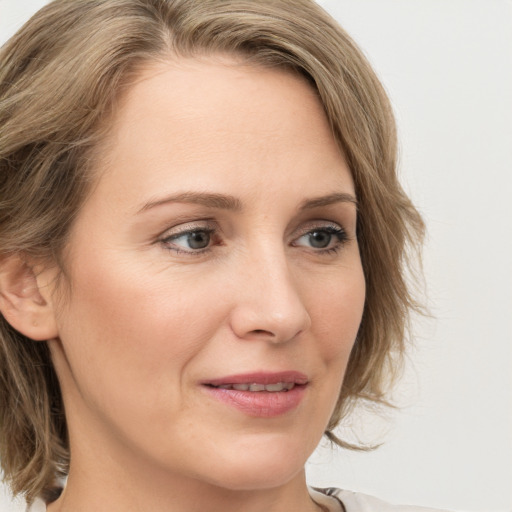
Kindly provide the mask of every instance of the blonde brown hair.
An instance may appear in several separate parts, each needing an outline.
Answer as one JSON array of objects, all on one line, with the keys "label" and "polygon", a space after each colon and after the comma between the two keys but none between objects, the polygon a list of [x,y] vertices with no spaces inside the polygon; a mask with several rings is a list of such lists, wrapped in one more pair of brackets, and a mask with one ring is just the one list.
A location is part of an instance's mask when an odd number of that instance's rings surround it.
[{"label": "blonde brown hair", "polygon": [[[331,432],[354,404],[362,400],[383,404],[389,379],[397,363],[392,354],[402,354],[409,310],[415,306],[406,282],[407,248],[417,246],[423,232],[423,222],[398,182],[396,171],[397,148],[394,119],[387,96],[364,56],[347,34],[312,0],[56,0],[38,12],[0,51],[0,258],[11,253],[40,258],[61,265],[60,258],[69,229],[93,182],[95,148],[104,140],[116,99],[144,63],[172,55],[187,56],[220,52],[236,54],[256,65],[287,68],[305,76],[318,93],[335,136],[346,157],[354,179],[359,205],[358,236],[367,289],[365,311],[335,411],[325,434],[340,445],[347,445]],[[65,416],[58,381],[45,342],[35,342],[18,333],[0,316],[0,458],[4,474],[14,493],[24,493],[30,502],[36,495],[49,491],[55,477],[67,474],[69,455]]]}]

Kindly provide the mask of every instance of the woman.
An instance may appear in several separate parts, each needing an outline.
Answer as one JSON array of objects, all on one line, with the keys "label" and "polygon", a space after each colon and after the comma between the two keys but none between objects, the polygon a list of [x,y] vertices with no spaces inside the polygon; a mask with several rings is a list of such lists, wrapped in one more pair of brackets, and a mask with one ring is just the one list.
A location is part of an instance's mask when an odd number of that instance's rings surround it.
[{"label": "woman", "polygon": [[[307,488],[303,466],[323,435],[344,446],[332,431],[361,399],[385,404],[385,392],[402,351],[408,309],[415,306],[404,281],[405,250],[421,240],[423,222],[397,182],[394,122],[386,95],[364,57],[343,30],[315,4],[308,0],[56,0],[43,9],[10,40],[0,53],[0,181],[1,441],[0,461],[14,493],[23,493],[34,511],[62,512],[87,510],[232,511],[397,510],[372,498],[339,490],[317,491]],[[55,480],[67,476],[62,493]]]}]

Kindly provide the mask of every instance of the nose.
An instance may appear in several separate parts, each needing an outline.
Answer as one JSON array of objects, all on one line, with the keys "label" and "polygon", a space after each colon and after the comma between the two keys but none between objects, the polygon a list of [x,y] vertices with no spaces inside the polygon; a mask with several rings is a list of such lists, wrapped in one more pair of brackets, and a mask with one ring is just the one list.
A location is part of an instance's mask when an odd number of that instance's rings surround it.
[{"label": "nose", "polygon": [[311,319],[298,287],[298,276],[291,275],[287,262],[283,254],[276,253],[254,259],[242,266],[241,277],[238,282],[234,299],[235,303],[231,313],[231,328],[238,338],[248,340],[263,340],[275,343],[282,343],[294,339],[301,333],[308,330],[311,324]]}]

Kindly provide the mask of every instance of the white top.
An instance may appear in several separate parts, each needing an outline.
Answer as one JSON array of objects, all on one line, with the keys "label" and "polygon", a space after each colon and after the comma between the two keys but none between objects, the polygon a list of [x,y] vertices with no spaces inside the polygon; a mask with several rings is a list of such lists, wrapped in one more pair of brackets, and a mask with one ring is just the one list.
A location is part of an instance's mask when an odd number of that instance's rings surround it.
[{"label": "white top", "polygon": [[310,489],[310,493],[314,501],[324,506],[331,512],[443,512],[437,509],[428,508],[416,506],[398,505],[390,504],[371,496],[365,494],[333,488],[323,489],[319,492],[314,489]]},{"label": "white top", "polygon": [[[310,493],[315,502],[327,508],[331,512],[443,512],[435,509],[413,506],[394,505],[386,503],[374,497],[359,493],[334,488],[322,489],[321,492],[310,488]],[[38,498],[31,507],[27,508],[27,512],[46,512],[46,506],[44,502]]]}]

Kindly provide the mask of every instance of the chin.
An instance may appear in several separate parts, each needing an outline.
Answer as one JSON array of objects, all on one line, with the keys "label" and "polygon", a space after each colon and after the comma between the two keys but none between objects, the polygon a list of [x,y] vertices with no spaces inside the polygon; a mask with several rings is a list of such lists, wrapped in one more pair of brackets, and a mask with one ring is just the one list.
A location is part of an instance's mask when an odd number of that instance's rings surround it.
[{"label": "chin", "polygon": [[232,491],[258,491],[280,487],[285,485],[303,471],[304,465],[297,467],[273,467],[257,468],[253,467],[240,473],[227,472],[216,476],[210,483],[216,486]]},{"label": "chin", "polygon": [[305,446],[300,446],[283,439],[275,440],[271,443],[262,443],[261,439],[250,446],[241,447],[235,450],[230,450],[230,457],[226,451],[223,457],[219,456],[216,464],[212,465],[212,470],[210,474],[211,484],[235,491],[246,491],[268,489],[284,485],[304,471],[304,467],[311,450],[307,450]]}]

